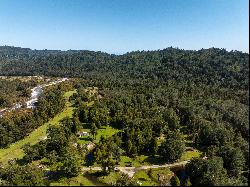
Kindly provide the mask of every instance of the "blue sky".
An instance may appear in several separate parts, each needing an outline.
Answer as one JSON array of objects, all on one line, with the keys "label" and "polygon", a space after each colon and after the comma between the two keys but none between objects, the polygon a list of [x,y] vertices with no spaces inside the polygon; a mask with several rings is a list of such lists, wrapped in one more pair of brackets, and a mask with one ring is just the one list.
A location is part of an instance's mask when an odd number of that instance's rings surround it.
[{"label": "blue sky", "polygon": [[249,48],[249,4],[248,0],[0,0],[0,45],[7,45],[25,47],[36,49],[59,49],[63,50],[74,49],[84,49],[119,54],[134,50],[149,50],[162,49],[171,46],[183,49],[196,49],[215,47],[248,52]]}]

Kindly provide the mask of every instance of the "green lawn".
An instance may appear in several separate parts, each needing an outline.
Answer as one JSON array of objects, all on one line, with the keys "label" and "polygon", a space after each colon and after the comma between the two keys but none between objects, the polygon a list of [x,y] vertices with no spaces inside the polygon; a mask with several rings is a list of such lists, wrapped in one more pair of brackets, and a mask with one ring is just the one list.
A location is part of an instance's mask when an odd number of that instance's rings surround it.
[{"label": "green lawn", "polygon": [[158,181],[158,173],[162,178],[163,176],[165,180],[169,181],[174,174],[169,168],[159,168],[155,169],[150,169],[137,171],[134,175],[133,178],[141,183],[141,186],[158,186],[160,185],[160,181]]},{"label": "green lawn", "polygon": [[[149,156],[145,155],[141,155],[134,157],[136,158],[131,158],[123,155],[122,157],[121,155],[121,160],[119,164],[121,166],[127,166],[130,162],[134,167],[138,167],[142,165],[159,165],[166,164],[166,162],[158,155],[157,155],[154,157]],[[185,151],[180,159],[177,161],[175,162],[191,160],[192,158],[196,158],[201,156],[202,153],[200,151],[196,150],[192,151]]]},{"label": "green lawn", "polygon": [[192,160],[190,159],[195,158],[196,158],[200,157],[202,153],[200,151],[196,150],[192,151],[185,151],[180,159],[180,161]]},{"label": "green lawn", "polygon": [[143,182],[145,184],[149,184],[150,186],[151,180],[146,171],[147,170],[139,170],[141,171],[137,171],[134,175],[133,177],[138,180]]},{"label": "green lawn", "polygon": [[[97,133],[96,138],[94,141],[94,143],[98,143],[100,139],[101,136],[104,136],[106,138],[111,136],[118,132],[119,130],[114,128],[110,126],[104,126],[99,129],[98,129]],[[90,136],[87,136],[79,138],[78,143],[83,144],[87,144],[91,142],[92,142],[92,137],[93,139],[92,135],[88,135]],[[83,131],[88,132],[90,132],[90,129],[83,129]]]},{"label": "green lawn", "polygon": [[113,127],[109,126],[105,126],[101,127],[100,129],[98,129],[95,141],[93,142],[99,142],[101,136],[104,136],[105,138],[109,137],[113,135],[119,131],[118,129],[114,129]]},{"label": "green lawn", "polygon": [[147,162],[144,160],[148,158],[148,156],[142,155],[139,156],[135,157],[136,158],[131,158],[127,156],[121,156],[121,160],[119,164],[121,166],[125,166],[129,164],[131,161],[132,165],[132,166],[137,167],[141,166],[142,165],[149,165],[151,164]]},{"label": "green lawn", "polygon": [[[50,186],[97,186],[97,184],[83,175],[81,174],[76,177],[68,178],[66,178],[60,179],[59,181],[50,183]],[[98,185],[100,185],[99,183]]]},{"label": "green lawn", "polygon": [[110,186],[116,183],[116,181],[120,178],[121,174],[122,173],[116,172],[110,172],[109,174],[105,176],[101,176],[97,178],[98,181],[102,183]]},{"label": "green lawn", "polygon": [[135,177],[133,178],[141,183],[141,186],[157,186],[157,183],[152,180],[148,174],[147,170],[141,170],[137,172],[136,172],[133,177]]},{"label": "green lawn", "polygon": [[[73,108],[74,109],[69,101],[67,101],[65,109],[60,113],[43,125],[36,129],[23,139],[14,143],[9,146],[9,148],[4,149],[0,149],[0,162],[4,163],[5,164],[11,159],[18,158],[16,159],[21,159],[24,155],[22,148],[25,144],[29,143],[32,145],[33,145],[39,142],[42,138],[46,136],[46,131],[48,127],[49,124],[57,124],[60,122],[59,121],[68,116],[68,117],[72,117],[73,112]],[[76,90],[72,91],[70,91],[65,93],[64,96],[67,100],[72,94],[76,92]]]}]

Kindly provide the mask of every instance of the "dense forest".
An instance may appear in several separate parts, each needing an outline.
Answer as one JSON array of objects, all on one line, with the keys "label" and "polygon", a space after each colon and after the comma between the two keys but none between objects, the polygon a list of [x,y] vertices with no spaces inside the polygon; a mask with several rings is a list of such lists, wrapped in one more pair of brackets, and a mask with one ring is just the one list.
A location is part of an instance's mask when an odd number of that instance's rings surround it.
[{"label": "dense forest", "polygon": [[[138,51],[127,53],[123,55],[112,55],[100,52],[71,50],[67,51],[39,50],[2,46],[0,50],[0,75],[40,75],[78,78],[73,84],[77,92],[70,97],[75,107],[73,117],[62,120],[60,126],[51,126],[48,130],[48,138],[33,146],[28,145],[24,148],[25,152],[24,161],[28,164],[24,166],[11,165],[3,170],[0,176],[7,184],[16,185],[15,180],[7,176],[19,167],[28,170],[32,168],[32,161],[36,160],[45,159],[45,165],[51,168],[51,172],[63,175],[74,176],[80,171],[80,166],[98,165],[102,166],[105,175],[113,171],[115,166],[119,164],[123,155],[133,158],[142,155],[146,155],[151,159],[167,163],[172,163],[179,160],[187,147],[190,146],[202,152],[202,157],[193,159],[185,167],[186,176],[179,181],[178,177],[172,177],[172,185],[180,184],[184,186],[188,184],[197,185],[248,185],[249,160],[249,54],[240,52],[214,48],[197,50],[199,51],[177,49],[172,47],[156,51]],[[38,124],[31,124],[27,131],[21,131],[27,126],[18,123],[24,121],[21,116],[11,121],[0,118],[1,146],[5,146],[23,137],[29,132],[59,112],[65,104],[62,97],[62,92],[58,88],[42,96],[39,101],[39,105],[30,118],[39,122]],[[77,132],[82,129],[89,129],[96,146],[91,150],[86,150],[77,143]],[[118,131],[108,138],[102,136],[97,143],[97,131],[108,125]],[[136,185],[132,179],[122,180],[124,176],[116,181],[115,185]],[[96,87],[99,90],[91,94],[86,88]],[[48,184],[41,176],[40,184]],[[14,125],[14,129],[10,124]]]}]

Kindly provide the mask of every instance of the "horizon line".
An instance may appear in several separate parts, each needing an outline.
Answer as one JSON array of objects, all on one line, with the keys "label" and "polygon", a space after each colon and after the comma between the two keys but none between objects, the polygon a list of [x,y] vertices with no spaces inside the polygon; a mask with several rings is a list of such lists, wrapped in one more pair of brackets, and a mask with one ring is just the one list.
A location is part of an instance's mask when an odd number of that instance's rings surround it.
[{"label": "horizon line", "polygon": [[72,51],[86,51],[99,52],[106,53],[110,55],[123,55],[128,53],[137,52],[145,52],[154,51],[158,51],[170,48],[181,50],[192,51],[196,51],[212,49],[214,48],[215,49],[225,50],[228,52],[238,52],[245,53],[249,54],[249,50],[247,51],[246,49],[246,51],[235,49],[231,49],[216,47],[212,46],[208,48],[191,49],[187,49],[181,48],[177,46],[169,46],[164,48],[152,49],[141,49],[126,51],[121,52],[121,51],[114,52],[110,52],[98,50],[88,49],[66,49],[68,50],[62,49],[57,49],[39,48],[41,49],[26,47],[20,46],[8,45],[7,45],[3,44],[5,45],[0,45],[0,47],[11,47],[27,49],[34,50],[46,51],[44,50],[53,51],[59,51],[63,52]]}]

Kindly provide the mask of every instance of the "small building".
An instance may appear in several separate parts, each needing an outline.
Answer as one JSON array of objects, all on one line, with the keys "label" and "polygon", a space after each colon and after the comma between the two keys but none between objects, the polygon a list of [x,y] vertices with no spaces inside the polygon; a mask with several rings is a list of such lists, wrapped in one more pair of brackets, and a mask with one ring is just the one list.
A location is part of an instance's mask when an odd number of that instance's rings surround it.
[{"label": "small building", "polygon": [[87,132],[81,131],[77,133],[77,136],[80,137],[89,136],[89,133]]}]

